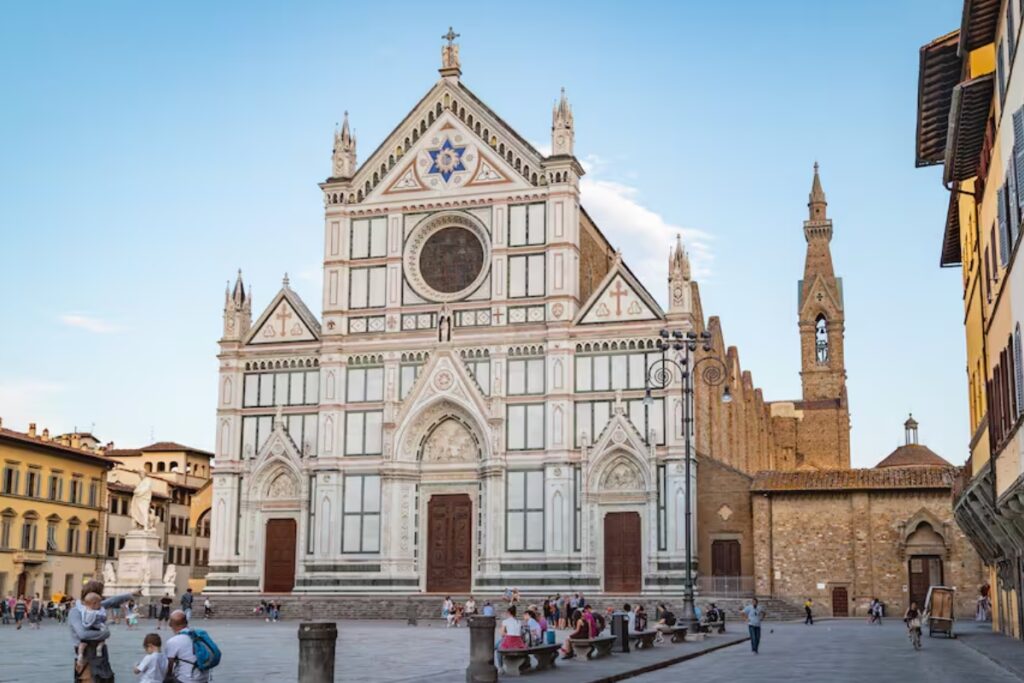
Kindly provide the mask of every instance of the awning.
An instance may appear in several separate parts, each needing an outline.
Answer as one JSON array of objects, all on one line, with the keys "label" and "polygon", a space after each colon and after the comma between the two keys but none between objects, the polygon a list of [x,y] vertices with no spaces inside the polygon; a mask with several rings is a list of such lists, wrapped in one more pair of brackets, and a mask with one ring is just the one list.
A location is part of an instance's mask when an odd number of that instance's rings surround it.
[{"label": "awning", "polygon": [[961,55],[965,53],[991,43],[995,41],[996,30],[998,25],[1001,0],[965,0],[963,10],[961,25],[960,51]]},{"label": "awning", "polygon": [[945,151],[949,116],[953,89],[959,82],[962,69],[962,61],[958,54],[960,32],[957,30],[936,39],[920,48],[916,144],[916,166],[920,167],[943,163]]},{"label": "awning", "polygon": [[959,193],[953,190],[950,194],[950,200],[945,224],[940,261],[941,267],[960,265],[962,260],[961,249],[958,197]]},{"label": "awning", "polygon": [[994,75],[990,73],[961,83],[953,89],[950,110],[945,155],[944,181],[947,185],[954,181],[962,181],[974,177],[977,173],[993,92]]}]

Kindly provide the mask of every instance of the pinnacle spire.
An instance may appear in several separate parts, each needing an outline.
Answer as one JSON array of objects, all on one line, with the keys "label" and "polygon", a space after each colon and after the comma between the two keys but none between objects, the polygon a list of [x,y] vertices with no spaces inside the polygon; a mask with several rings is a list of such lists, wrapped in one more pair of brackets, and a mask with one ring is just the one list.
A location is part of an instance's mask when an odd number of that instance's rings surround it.
[{"label": "pinnacle spire", "polygon": [[810,220],[822,220],[826,219],[826,212],[827,202],[825,194],[822,187],[819,172],[819,163],[815,161],[813,167],[814,171],[811,191],[809,195],[808,207]]},{"label": "pinnacle spire", "polygon": [[556,156],[563,155],[573,155],[574,137],[574,121],[572,109],[563,86],[562,86],[559,101],[553,106],[552,115],[552,155]]},{"label": "pinnacle spire", "polygon": [[454,77],[456,80],[461,74],[461,68],[459,56],[459,45],[455,43],[455,39],[459,38],[460,34],[454,32],[453,28],[450,26],[447,33],[440,37],[448,43],[442,45],[441,56],[441,67],[438,72],[444,77]]}]

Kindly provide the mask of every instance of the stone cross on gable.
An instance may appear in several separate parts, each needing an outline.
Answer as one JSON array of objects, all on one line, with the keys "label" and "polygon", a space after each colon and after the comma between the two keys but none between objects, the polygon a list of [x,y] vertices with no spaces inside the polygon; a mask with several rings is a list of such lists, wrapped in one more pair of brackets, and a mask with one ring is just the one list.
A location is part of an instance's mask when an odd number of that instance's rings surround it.
[{"label": "stone cross on gable", "polygon": [[610,292],[610,296],[615,297],[616,303],[616,314],[617,316],[622,314],[621,307],[621,301],[622,297],[627,296],[630,290],[623,288],[621,280],[617,280],[616,283],[615,289]]},{"label": "stone cross on gable", "polygon": [[281,337],[286,336],[286,328],[287,322],[292,316],[290,311],[287,305],[282,304],[278,312],[275,317],[281,321]]},{"label": "stone cross on gable", "polygon": [[[459,46],[453,41],[461,35],[456,33],[449,26],[449,31],[441,38],[447,41],[447,45],[442,45],[442,70],[452,70],[457,75],[460,67],[459,58]],[[453,75],[450,73],[446,73],[442,71],[443,75]]]},{"label": "stone cross on gable", "polygon": [[448,41],[448,47],[452,47],[455,39],[461,36],[459,34],[455,33],[450,25],[448,32],[441,38]]}]

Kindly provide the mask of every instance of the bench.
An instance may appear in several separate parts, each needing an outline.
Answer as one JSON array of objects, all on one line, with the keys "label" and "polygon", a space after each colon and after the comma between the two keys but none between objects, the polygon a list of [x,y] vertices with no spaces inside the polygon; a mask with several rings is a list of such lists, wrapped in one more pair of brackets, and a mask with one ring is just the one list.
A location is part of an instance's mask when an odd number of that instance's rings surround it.
[{"label": "bench", "polygon": [[[534,671],[541,671],[555,667],[559,652],[560,644],[543,644],[523,649],[497,649],[502,658],[504,673],[509,676],[517,676]],[[531,655],[536,659],[536,665],[531,667]]]},{"label": "bench", "polygon": [[574,653],[577,648],[588,647],[586,655],[586,659],[595,659],[606,656],[611,655],[613,645],[616,639],[614,635],[608,635],[604,636],[600,636],[590,639],[570,639]]},{"label": "bench", "polygon": [[664,634],[671,634],[671,643],[679,643],[685,641],[687,633],[687,627],[675,625],[671,626],[663,624],[658,624],[658,631]]},{"label": "bench", "polygon": [[629,639],[636,649],[648,649],[653,647],[658,633],[656,630],[646,630],[644,631],[633,631],[629,633]]}]

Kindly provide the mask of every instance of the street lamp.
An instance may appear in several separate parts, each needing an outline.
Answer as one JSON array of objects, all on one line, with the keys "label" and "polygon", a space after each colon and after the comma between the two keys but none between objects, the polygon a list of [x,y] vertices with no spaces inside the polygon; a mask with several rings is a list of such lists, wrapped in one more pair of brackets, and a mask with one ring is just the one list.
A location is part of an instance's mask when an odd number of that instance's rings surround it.
[{"label": "street lamp", "polygon": [[[655,360],[647,369],[645,380],[645,408],[653,404],[652,390],[665,389],[672,383],[674,367],[680,373],[683,412],[682,420],[685,455],[684,512],[686,554],[684,595],[682,613],[677,622],[687,627],[689,633],[696,633],[697,623],[694,601],[694,586],[692,568],[692,551],[691,460],[693,428],[693,375],[702,364],[707,364],[701,375],[702,381],[711,386],[718,386],[724,382],[728,374],[726,364],[717,355],[707,355],[693,362],[693,355],[699,344],[705,352],[712,352],[710,332],[697,333],[662,329],[657,348],[663,352],[662,358]],[[733,398],[726,383],[721,399],[723,403],[730,403]],[[663,353],[671,349],[677,352],[677,358],[666,357]]]}]

